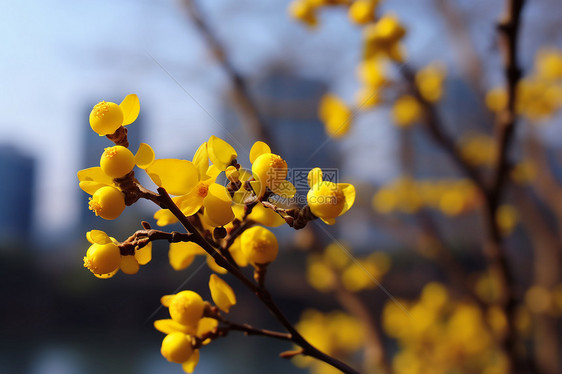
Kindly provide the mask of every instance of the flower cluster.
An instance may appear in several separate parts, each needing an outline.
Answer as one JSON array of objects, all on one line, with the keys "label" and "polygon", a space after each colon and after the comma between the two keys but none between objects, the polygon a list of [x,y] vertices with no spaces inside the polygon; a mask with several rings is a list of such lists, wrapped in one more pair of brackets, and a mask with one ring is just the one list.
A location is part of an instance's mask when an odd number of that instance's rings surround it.
[{"label": "flower cluster", "polygon": [[306,274],[308,282],[316,289],[322,292],[329,292],[338,288],[338,283],[350,292],[357,292],[366,289],[375,288],[390,268],[390,259],[388,255],[382,252],[374,252],[364,258],[351,258],[348,248],[342,248],[342,244],[338,243],[330,243],[321,254],[311,254],[308,258],[307,270]]},{"label": "flower cluster", "polygon": [[410,214],[416,212],[425,207],[436,209],[449,216],[455,216],[472,210],[479,206],[481,202],[481,197],[479,191],[468,179],[416,180],[408,177],[401,177],[378,189],[374,196],[372,201],[373,207],[377,212],[384,214],[395,212],[400,212]]},{"label": "flower cluster", "polygon": [[[520,81],[517,87],[517,101],[515,105],[517,113],[525,117],[533,122],[538,123],[552,117],[556,112],[562,108],[562,51],[558,49],[549,48],[541,50],[536,54],[532,73]],[[486,104],[490,110],[497,113],[501,113],[507,107],[507,96],[505,90],[499,87],[494,87],[486,94]]]},{"label": "flower cluster", "polygon": [[476,304],[466,301],[457,301],[451,298],[448,291],[443,285],[433,282],[424,287],[419,300],[412,302],[402,300],[386,302],[383,312],[383,326],[388,335],[396,339],[401,349],[394,357],[392,365],[395,373],[423,372],[425,368],[431,367],[433,373],[447,373],[457,370],[464,372],[485,372],[508,373],[507,359],[497,341],[505,332],[507,320],[501,309],[493,305],[483,312]]},{"label": "flower cluster", "polygon": [[[394,14],[377,15],[379,0],[351,0],[347,1],[309,0],[294,0],[289,7],[289,14],[294,18],[311,27],[318,25],[318,13],[321,8],[334,6],[347,7],[349,20],[362,28],[363,42],[363,56],[358,65],[357,71],[360,87],[356,94],[355,105],[353,109],[342,99],[333,93],[328,93],[321,99],[318,114],[325,127],[326,132],[330,137],[339,138],[350,132],[354,111],[369,109],[386,102],[392,103],[392,118],[395,124],[400,127],[410,126],[421,119],[423,112],[419,97],[430,104],[439,101],[443,95],[443,84],[446,72],[442,64],[433,62],[418,71],[413,78],[413,83],[418,94],[414,95],[409,92],[395,92],[400,89],[389,76],[388,62],[403,63],[405,58],[403,43],[407,30]],[[398,89],[390,91],[393,86]]]},{"label": "flower cluster", "polygon": [[[152,240],[166,240],[170,243],[168,254],[170,265],[177,271],[185,269],[199,256],[205,256],[209,267],[214,273],[210,276],[209,287],[215,306],[205,301],[195,291],[187,290],[161,298],[162,304],[169,309],[170,318],[156,321],[154,326],[166,335],[162,343],[161,354],[169,361],[182,364],[184,371],[192,372],[197,364],[200,348],[218,338],[225,336],[230,329],[292,340],[292,335],[256,329],[246,324],[234,324],[223,317],[236,302],[236,297],[231,287],[215,273],[222,274],[231,273],[258,295],[263,292],[267,268],[279,255],[279,245],[276,235],[266,227],[277,227],[286,223],[297,229],[318,218],[329,224],[350,209],[355,199],[355,189],[351,184],[323,181],[322,170],[313,167],[308,176],[307,206],[285,208],[279,201],[291,199],[297,191],[288,178],[288,163],[262,141],[255,142],[250,151],[249,160],[252,166],[248,169],[241,168],[236,150],[224,140],[213,136],[199,146],[191,160],[156,157],[156,153],[150,145],[141,143],[135,154],[129,150],[126,127],[138,117],[140,107],[137,95],[128,95],[120,105],[104,101],[95,105],[90,116],[90,123],[93,130],[101,136],[105,136],[115,144],[102,151],[99,166],[78,171],[79,187],[91,196],[88,206],[98,216],[107,220],[117,219],[126,207],[143,198],[155,203],[161,208],[154,213],[157,226],[165,226],[179,222],[185,227],[187,233],[169,232],[153,229],[148,222],[142,222],[142,228],[121,243],[101,230],[92,230],[87,233],[87,239],[91,244],[84,258],[84,264],[97,278],[110,278],[120,270],[127,274],[134,274],[152,259]],[[135,175],[136,168],[145,172],[158,189],[156,193],[140,184]],[[242,268],[253,267],[255,283],[244,275]],[[220,182],[222,172],[226,181],[226,186]]]}]

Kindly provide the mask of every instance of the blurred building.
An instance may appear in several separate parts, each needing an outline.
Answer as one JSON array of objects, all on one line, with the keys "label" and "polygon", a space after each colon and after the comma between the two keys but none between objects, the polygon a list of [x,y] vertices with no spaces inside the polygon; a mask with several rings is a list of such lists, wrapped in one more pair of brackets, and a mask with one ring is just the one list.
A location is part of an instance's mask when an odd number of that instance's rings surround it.
[{"label": "blurred building", "polygon": [[2,183],[0,183],[0,242],[3,247],[8,247],[12,244],[20,243],[24,245],[30,241],[32,232],[32,222],[34,202],[34,191],[36,180],[35,174],[36,168],[36,161],[31,157],[23,153],[12,145],[4,144],[0,146],[0,175],[2,175]]}]

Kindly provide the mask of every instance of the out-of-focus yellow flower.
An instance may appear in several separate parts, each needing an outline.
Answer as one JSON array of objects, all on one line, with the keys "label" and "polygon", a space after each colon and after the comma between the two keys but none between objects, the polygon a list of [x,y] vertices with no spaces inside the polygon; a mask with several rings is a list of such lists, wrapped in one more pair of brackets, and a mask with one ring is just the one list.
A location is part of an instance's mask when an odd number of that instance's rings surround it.
[{"label": "out-of-focus yellow flower", "polygon": [[553,48],[541,48],[538,52],[535,57],[535,68],[539,77],[546,80],[558,80],[562,79],[562,50],[557,49]]},{"label": "out-of-focus yellow flower", "polygon": [[446,74],[445,68],[440,63],[433,63],[418,71],[415,77],[416,84],[422,97],[429,102],[435,102],[441,99],[443,92],[443,84]]},{"label": "out-of-focus yellow flower", "polygon": [[312,213],[326,223],[330,225],[335,223],[335,218],[343,214],[349,210],[355,201],[355,186],[345,183],[336,183],[322,180],[322,172],[320,168],[314,168],[309,173],[308,178],[310,189],[307,195],[307,201]]},{"label": "out-of-focus yellow flower", "polygon": [[502,288],[501,281],[496,276],[491,273],[486,273],[478,277],[475,284],[475,291],[478,296],[484,301],[489,304],[495,303],[499,300],[501,296]]},{"label": "out-of-focus yellow flower", "polygon": [[211,274],[209,284],[211,295],[214,302],[223,312],[228,313],[231,307],[236,304],[236,296],[234,292],[230,286],[223,280],[215,274]]},{"label": "out-of-focus yellow flower", "polygon": [[374,21],[375,14],[375,10],[379,2],[378,0],[355,0],[349,7],[348,15],[350,20],[355,23],[359,25],[363,25],[368,23]]},{"label": "out-of-focus yellow flower", "polygon": [[384,15],[375,23],[367,25],[364,30],[364,58],[367,59],[378,56],[384,56],[401,63],[404,59],[404,54],[400,42],[406,34],[406,30],[394,15]]},{"label": "out-of-focus yellow flower", "polygon": [[138,116],[140,109],[139,101],[137,96],[133,94],[130,94],[118,105],[112,102],[108,102],[102,101],[95,105],[90,114],[89,121],[92,129],[101,136],[113,134],[119,127],[130,124],[135,121]]},{"label": "out-of-focus yellow flower", "polygon": [[485,98],[485,102],[487,107],[492,111],[498,113],[505,109],[507,102],[507,95],[505,89],[502,87],[496,87],[488,91]]},{"label": "out-of-focus yellow flower", "polygon": [[[498,341],[505,328],[505,319],[501,312],[492,308],[485,315],[475,303],[453,300],[446,289],[442,284],[433,282],[426,285],[419,300],[412,302],[400,300],[396,302],[388,302],[383,309],[383,326],[387,334],[397,339],[400,350],[394,357],[392,365],[396,373],[424,372],[430,366],[435,373],[464,372],[486,372],[492,366],[500,373],[507,373],[508,365],[496,364],[506,362],[504,353]],[[492,331],[488,327],[493,324]]]},{"label": "out-of-focus yellow flower", "polygon": [[[340,311],[334,311],[326,314],[312,309],[307,309],[301,316],[301,318],[296,327],[301,334],[314,346],[326,353],[341,358],[347,358],[363,346],[365,339],[364,329],[359,321],[347,314]],[[312,372],[317,373],[333,373],[330,371],[326,371],[326,366],[319,361],[304,357],[302,357],[297,360],[294,360],[295,364],[302,367],[310,367]]]},{"label": "out-of-focus yellow flower", "polygon": [[317,6],[312,1],[308,0],[293,0],[290,4],[288,10],[290,16],[295,19],[302,22],[309,27],[315,27],[318,23],[316,15],[316,10]]},{"label": "out-of-focus yellow flower", "polygon": [[466,161],[475,166],[490,166],[495,162],[497,155],[497,148],[495,140],[490,136],[483,134],[470,134],[463,137],[460,144],[460,150],[463,157]]},{"label": "out-of-focus yellow flower", "polygon": [[345,102],[335,95],[328,93],[321,98],[318,115],[325,127],[326,132],[330,137],[339,138],[347,134],[350,128],[352,120],[352,112],[345,103]]},{"label": "out-of-focus yellow flower", "polygon": [[241,241],[240,243],[241,249],[248,261],[253,265],[258,265],[270,263],[277,257],[278,251],[278,241],[274,234],[270,231],[260,226],[254,226],[244,231],[241,235]]},{"label": "out-of-focus yellow flower", "polygon": [[139,265],[144,265],[151,261],[152,255],[152,242],[139,249],[136,249],[134,255],[120,255],[119,242],[102,231],[98,230],[92,230],[87,233],[86,237],[91,244],[84,258],[84,267],[88,268],[97,278],[110,278],[120,269],[127,274],[135,274],[139,269]]},{"label": "out-of-focus yellow flower", "polygon": [[314,256],[310,255],[308,261],[306,275],[307,280],[310,285],[319,291],[324,292],[332,291],[336,282],[336,275],[334,270],[318,256]]},{"label": "out-of-focus yellow flower", "polygon": [[422,110],[421,106],[417,100],[413,96],[409,95],[404,95],[397,99],[394,104],[392,110],[392,116],[394,123],[400,127],[405,127],[409,126],[413,124],[420,119],[422,114]]},{"label": "out-of-focus yellow flower", "polygon": [[345,288],[352,292],[357,292],[364,289],[376,287],[381,278],[388,270],[390,266],[390,258],[385,254],[380,252],[376,252],[365,259],[361,259],[352,263],[343,270],[341,277],[342,282]]},{"label": "out-of-focus yellow flower", "polygon": [[531,312],[539,314],[548,312],[552,305],[552,296],[550,292],[545,288],[540,286],[533,286],[528,289],[525,295],[525,303],[527,307]]},{"label": "out-of-focus yellow flower", "polygon": [[89,209],[93,211],[96,215],[108,220],[112,220],[120,216],[120,215],[126,207],[123,193],[115,187],[109,186],[104,186],[96,191],[90,199],[89,202]]},{"label": "out-of-focus yellow flower", "polygon": [[503,235],[508,235],[512,233],[514,229],[517,225],[519,220],[517,211],[512,205],[504,204],[499,207],[496,213],[496,220],[497,224],[501,231]]},{"label": "out-of-focus yellow flower", "polygon": [[526,184],[530,183],[536,179],[537,175],[537,170],[535,164],[531,161],[527,160],[523,160],[515,165],[511,171],[511,177],[513,181],[519,184]]}]

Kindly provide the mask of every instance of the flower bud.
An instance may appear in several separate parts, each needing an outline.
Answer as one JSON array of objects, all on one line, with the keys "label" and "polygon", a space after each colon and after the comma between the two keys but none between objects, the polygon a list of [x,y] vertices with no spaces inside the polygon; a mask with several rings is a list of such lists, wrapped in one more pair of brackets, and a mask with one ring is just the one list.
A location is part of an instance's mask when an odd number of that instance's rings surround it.
[{"label": "flower bud", "polygon": [[120,251],[118,246],[111,242],[104,244],[99,244],[95,243],[90,246],[84,258],[84,266],[97,275],[108,274],[116,270],[119,266],[121,259]]},{"label": "flower bud", "polygon": [[116,188],[111,186],[104,186],[96,191],[90,199],[89,204],[89,209],[93,211],[96,215],[108,220],[116,219],[122,213],[125,208],[125,200],[122,192]]},{"label": "flower bud", "polygon": [[278,251],[278,242],[274,234],[270,231],[260,226],[254,226],[243,232],[241,236],[241,247],[242,251],[245,255],[250,263],[255,264],[265,264],[273,261],[277,257]]},{"label": "flower bud", "polygon": [[200,295],[192,291],[181,291],[173,297],[170,303],[169,308],[170,315],[173,320],[192,329],[195,333],[199,320],[202,318],[205,306],[204,302]]},{"label": "flower bud", "polygon": [[92,129],[101,136],[112,134],[123,124],[124,115],[120,106],[112,102],[108,102],[102,101],[95,105],[90,114],[89,121]]},{"label": "flower bud", "polygon": [[127,148],[122,146],[115,146],[111,147],[105,148],[100,160],[100,165],[104,173],[110,177],[115,178],[120,178],[132,171],[135,165],[135,158],[131,151]]},{"label": "flower bud", "polygon": [[192,355],[194,350],[189,336],[181,332],[176,331],[169,334],[164,338],[162,343],[161,350],[162,355],[170,362],[179,363],[183,363],[189,359]]}]

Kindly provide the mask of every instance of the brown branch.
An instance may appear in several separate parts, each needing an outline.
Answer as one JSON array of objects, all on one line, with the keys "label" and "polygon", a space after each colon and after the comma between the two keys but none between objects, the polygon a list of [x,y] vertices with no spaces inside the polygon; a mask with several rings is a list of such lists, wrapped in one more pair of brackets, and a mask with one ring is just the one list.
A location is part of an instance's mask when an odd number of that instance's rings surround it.
[{"label": "brown branch", "polygon": [[415,82],[415,72],[405,63],[400,69],[401,73],[409,84],[414,97],[418,100],[422,107],[424,120],[423,122],[427,130],[435,142],[440,145],[449,156],[461,172],[463,172],[484,194],[486,190],[484,182],[476,169],[474,168],[464,160],[458,148],[456,147],[454,139],[445,133],[445,128],[433,105],[422,96]]},{"label": "brown branch", "polygon": [[308,355],[324,362],[340,370],[345,373],[359,373],[346,364],[320,351],[309,343],[295,328],[292,324],[282,312],[274,301],[271,295],[265,288],[261,288],[244,275],[239,269],[228,261],[216,251],[214,247],[202,237],[200,233],[195,229],[188,219],[175,204],[164,188],[160,187],[157,190],[160,197],[160,202],[162,206],[170,210],[189,233],[193,234],[193,242],[197,243],[208,253],[214,258],[218,265],[224,268],[238,279],[258,297],[261,301],[290,334],[292,342],[299,346],[303,349],[303,355]]}]

